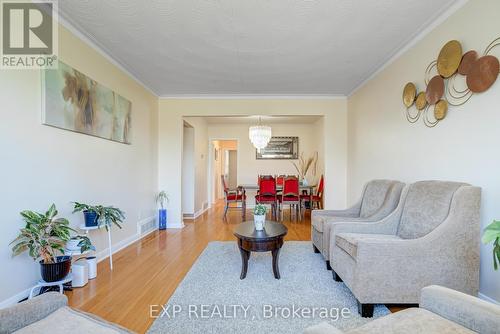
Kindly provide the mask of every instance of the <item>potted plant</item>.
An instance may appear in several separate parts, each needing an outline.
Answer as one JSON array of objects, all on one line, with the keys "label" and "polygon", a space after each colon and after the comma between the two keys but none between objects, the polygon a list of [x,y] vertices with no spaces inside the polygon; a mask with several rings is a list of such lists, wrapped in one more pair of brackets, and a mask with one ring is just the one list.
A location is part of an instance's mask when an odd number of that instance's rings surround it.
[{"label": "potted plant", "polygon": [[500,221],[494,221],[485,228],[482,240],[484,244],[489,244],[487,243],[493,242],[493,257],[494,269],[497,270],[500,262]]},{"label": "potted plant", "polygon": [[267,207],[261,204],[256,204],[254,208],[254,221],[255,229],[258,231],[263,230],[265,226]]},{"label": "potted plant", "polygon": [[302,152],[299,158],[298,164],[297,165],[294,161],[292,163],[296,170],[299,176],[299,178],[301,185],[307,186],[307,181],[306,177],[308,173],[310,168],[312,167],[312,172],[314,177],[315,176],[317,172],[318,152],[315,152],[312,157],[311,157],[307,159],[304,158],[304,153]]},{"label": "potted plant", "polygon": [[82,211],[84,215],[85,226],[88,227],[93,227],[98,226],[97,215],[97,210],[95,206],[90,205],[77,202],[74,202],[74,208],[73,213],[79,212]]},{"label": "potted plant", "polygon": [[[114,224],[121,229],[121,223],[123,223],[125,216],[124,212],[118,208],[112,206],[92,205],[74,202],[74,208],[73,213],[82,211],[84,214],[86,227],[98,226],[100,227],[105,226],[106,230]],[[94,217],[94,213],[96,217],[89,220],[90,226],[87,221],[88,216]]]},{"label": "potted plant", "polygon": [[161,205],[160,206],[158,219],[159,221],[159,229],[162,230],[166,229],[167,223],[167,211],[164,207],[165,203],[168,204],[169,202],[169,197],[165,191],[160,191],[156,197],[156,202]]},{"label": "potted plant", "polygon": [[32,211],[23,211],[20,213],[26,225],[20,232],[19,236],[11,242],[13,256],[17,256],[27,251],[32,258],[39,261],[41,270],[42,279],[47,282],[53,282],[61,280],[69,273],[71,266],[71,256],[57,256],[58,253],[64,254],[64,246],[70,238],[70,232],[75,230],[69,227],[69,221],[64,218],[56,218],[58,211],[53,203],[46,213],[39,213]]},{"label": "potted plant", "polygon": [[89,237],[88,236],[80,235],[76,235],[78,236],[71,237],[71,238],[66,244],[65,249],[71,251],[80,251],[82,254],[90,250],[91,250],[95,251],[95,247],[93,246]]}]

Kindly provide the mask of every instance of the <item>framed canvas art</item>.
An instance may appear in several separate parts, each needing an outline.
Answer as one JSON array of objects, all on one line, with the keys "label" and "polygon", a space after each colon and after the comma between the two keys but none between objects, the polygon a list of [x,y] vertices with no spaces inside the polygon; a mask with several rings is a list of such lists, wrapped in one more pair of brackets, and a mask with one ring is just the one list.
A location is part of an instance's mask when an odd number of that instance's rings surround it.
[{"label": "framed canvas art", "polygon": [[299,137],[272,137],[270,141],[266,147],[260,150],[260,152],[256,151],[256,159],[260,160],[267,159],[298,159],[299,143]]},{"label": "framed canvas art", "polygon": [[130,101],[63,62],[59,62],[58,69],[42,71],[42,121],[46,125],[94,136],[126,144],[131,144],[132,105]]}]

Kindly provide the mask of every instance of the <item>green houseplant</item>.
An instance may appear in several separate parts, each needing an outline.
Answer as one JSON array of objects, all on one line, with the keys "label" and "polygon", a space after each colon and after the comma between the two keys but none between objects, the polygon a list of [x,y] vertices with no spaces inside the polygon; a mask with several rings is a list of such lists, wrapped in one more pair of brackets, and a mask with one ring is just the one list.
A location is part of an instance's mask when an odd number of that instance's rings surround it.
[{"label": "green houseplant", "polygon": [[265,226],[265,223],[267,208],[265,205],[260,204],[256,204],[253,211],[254,215],[254,221],[255,229],[258,231],[263,230]]},{"label": "green houseplant", "polygon": [[500,262],[500,221],[495,220],[489,225],[485,228],[482,240],[483,243],[486,244],[493,242],[493,257],[494,269],[497,270]]},{"label": "green houseplant", "polygon": [[70,232],[74,231],[69,225],[69,221],[64,218],[56,218],[58,211],[53,203],[45,213],[39,213],[27,210],[20,213],[26,225],[20,231],[18,237],[11,242],[12,248],[12,255],[17,256],[27,251],[32,258],[40,263],[42,277],[45,281],[50,282],[61,280],[69,273],[71,266],[71,257],[67,256],[57,256],[58,253],[64,254],[64,246],[70,238]]},{"label": "green houseplant", "polygon": [[[96,225],[90,225],[93,226],[98,226],[100,227],[105,226],[106,229],[110,228],[113,225],[115,225],[121,229],[121,223],[123,223],[125,216],[124,212],[120,209],[112,206],[94,205],[84,204],[85,203],[74,202],[74,208],[73,213],[80,212],[81,210],[84,214],[95,214]],[[86,221],[86,226],[88,226],[87,223]]]}]

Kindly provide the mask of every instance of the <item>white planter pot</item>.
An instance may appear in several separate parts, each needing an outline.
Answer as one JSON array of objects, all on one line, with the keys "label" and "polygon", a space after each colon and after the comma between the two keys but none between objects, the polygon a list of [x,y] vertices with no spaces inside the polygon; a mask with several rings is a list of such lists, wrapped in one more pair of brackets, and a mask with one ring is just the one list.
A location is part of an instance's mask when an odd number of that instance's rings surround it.
[{"label": "white planter pot", "polygon": [[88,279],[94,279],[97,275],[97,259],[94,255],[94,257],[88,257],[86,258],[88,266]]},{"label": "white planter pot", "polygon": [[260,231],[264,229],[265,225],[266,216],[264,215],[254,215],[254,221],[255,229],[258,231]]},{"label": "white planter pot", "polygon": [[81,248],[77,245],[83,240],[81,239],[71,239],[66,243],[65,248],[70,251],[80,251]]}]

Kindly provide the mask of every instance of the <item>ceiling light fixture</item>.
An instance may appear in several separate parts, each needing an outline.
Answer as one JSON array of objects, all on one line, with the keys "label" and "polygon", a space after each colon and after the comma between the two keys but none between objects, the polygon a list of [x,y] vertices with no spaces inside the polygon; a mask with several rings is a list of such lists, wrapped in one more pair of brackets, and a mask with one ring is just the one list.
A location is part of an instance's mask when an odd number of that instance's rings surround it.
[{"label": "ceiling light fixture", "polygon": [[259,121],[258,125],[249,127],[249,138],[253,145],[257,150],[260,154],[260,150],[266,147],[268,144],[270,140],[272,135],[270,126],[266,126],[261,124],[261,117],[259,117]]}]

